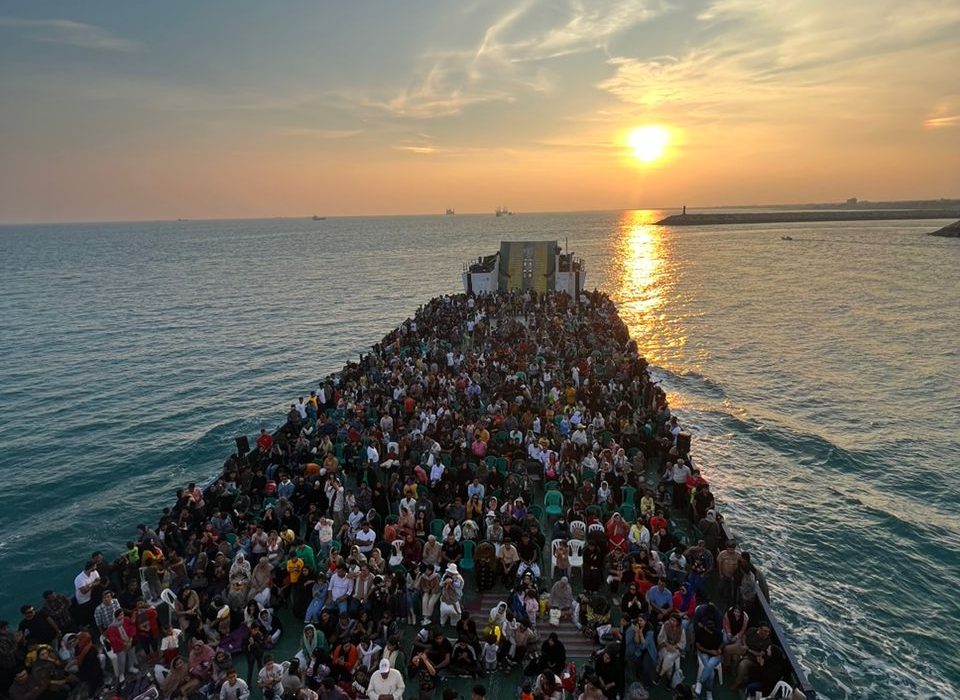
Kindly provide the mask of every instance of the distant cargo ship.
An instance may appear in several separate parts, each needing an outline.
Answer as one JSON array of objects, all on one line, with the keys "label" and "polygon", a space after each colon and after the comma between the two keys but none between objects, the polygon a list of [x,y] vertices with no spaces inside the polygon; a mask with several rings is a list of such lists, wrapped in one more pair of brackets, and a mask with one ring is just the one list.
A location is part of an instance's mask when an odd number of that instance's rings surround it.
[{"label": "distant cargo ship", "polygon": [[495,215],[498,217],[504,216],[513,215],[513,212],[509,211],[506,207],[498,207],[495,212]]}]

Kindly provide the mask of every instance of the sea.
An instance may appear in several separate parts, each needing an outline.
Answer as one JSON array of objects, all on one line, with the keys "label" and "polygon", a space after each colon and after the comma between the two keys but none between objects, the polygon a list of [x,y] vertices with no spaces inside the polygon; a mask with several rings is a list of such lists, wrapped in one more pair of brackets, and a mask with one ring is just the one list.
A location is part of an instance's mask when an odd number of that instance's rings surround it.
[{"label": "sea", "polygon": [[824,699],[957,698],[960,685],[960,478],[960,240],[926,236],[947,221],[894,221],[671,228],[652,225],[664,211],[617,211],[551,214],[193,221],[8,226],[0,228],[0,614],[16,627],[21,603],[36,604],[45,588],[70,592],[73,578],[94,549],[115,558],[140,522],[155,523],[177,488],[214,477],[237,437],[277,426],[292,401],[365,350],[432,297],[461,291],[462,264],[498,250],[500,240],[554,240],[585,258],[588,285],[610,292],[682,423],[693,433],[695,453],[738,540],[767,573],[774,609],[813,686]]}]

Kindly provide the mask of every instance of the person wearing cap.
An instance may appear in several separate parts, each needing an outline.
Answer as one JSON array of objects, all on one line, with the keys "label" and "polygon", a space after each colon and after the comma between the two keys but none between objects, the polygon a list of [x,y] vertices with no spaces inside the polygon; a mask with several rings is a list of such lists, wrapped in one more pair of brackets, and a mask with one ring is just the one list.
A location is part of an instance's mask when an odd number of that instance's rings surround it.
[{"label": "person wearing cap", "polygon": [[377,672],[372,674],[366,691],[368,700],[402,700],[405,689],[405,685],[402,675],[399,670],[392,668],[388,659],[382,659],[379,664]]},{"label": "person wearing cap", "polygon": [[461,603],[464,581],[458,570],[456,564],[449,563],[440,584],[440,625],[454,624],[459,620],[461,612]]}]

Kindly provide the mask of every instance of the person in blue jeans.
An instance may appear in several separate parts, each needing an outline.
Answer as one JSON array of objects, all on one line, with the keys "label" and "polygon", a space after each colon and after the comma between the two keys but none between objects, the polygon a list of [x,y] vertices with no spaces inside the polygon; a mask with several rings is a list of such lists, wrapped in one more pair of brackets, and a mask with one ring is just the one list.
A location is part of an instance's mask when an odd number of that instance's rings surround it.
[{"label": "person in blue jeans", "polygon": [[721,663],[723,646],[721,633],[717,628],[715,620],[711,617],[706,617],[701,625],[697,626],[695,634],[696,647],[701,670],[694,688],[695,695],[700,696],[703,689],[706,688],[706,700],[712,700],[712,690],[716,669]]}]

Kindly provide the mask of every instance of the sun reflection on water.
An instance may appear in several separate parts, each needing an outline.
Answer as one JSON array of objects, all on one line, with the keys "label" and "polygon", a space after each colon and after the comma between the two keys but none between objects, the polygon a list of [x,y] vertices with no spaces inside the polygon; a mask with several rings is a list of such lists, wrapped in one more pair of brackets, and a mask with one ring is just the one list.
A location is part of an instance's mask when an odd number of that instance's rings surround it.
[{"label": "sun reflection on water", "polygon": [[670,301],[676,285],[677,265],[667,229],[654,225],[660,213],[646,210],[625,211],[620,221],[615,258],[617,286],[613,295],[621,314],[641,352],[651,363],[668,368],[674,364],[680,351],[687,342],[680,318],[667,314],[666,303]]}]

